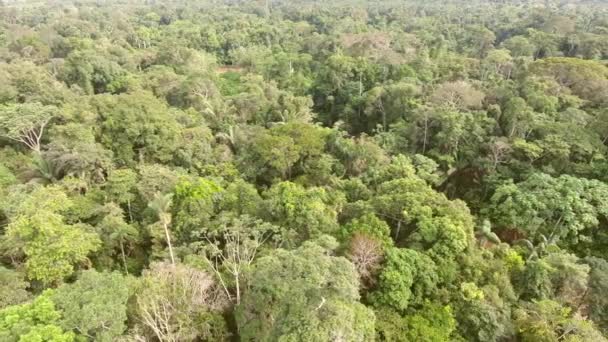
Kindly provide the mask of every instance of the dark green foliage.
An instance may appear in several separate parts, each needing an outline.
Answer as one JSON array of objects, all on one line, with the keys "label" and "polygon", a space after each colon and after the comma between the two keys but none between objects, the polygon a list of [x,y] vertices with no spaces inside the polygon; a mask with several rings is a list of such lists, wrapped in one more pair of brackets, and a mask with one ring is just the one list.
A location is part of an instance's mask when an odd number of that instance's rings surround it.
[{"label": "dark green foliage", "polygon": [[67,330],[74,330],[80,335],[86,336],[97,341],[113,341],[126,330],[127,310],[127,301],[129,297],[129,280],[117,273],[99,273],[93,270],[89,270],[82,273],[78,280],[72,284],[62,286],[54,292],[52,299],[58,310],[63,313],[58,325]]},{"label": "dark green foliage", "polygon": [[438,279],[436,266],[430,258],[422,253],[407,249],[392,248],[387,251],[385,258],[386,260],[382,270],[379,275],[379,283],[376,291],[372,293],[370,299],[375,305],[391,307],[395,310],[403,312],[411,305],[421,304],[420,301],[424,298],[431,298],[436,290]]},{"label": "dark green foliage", "polygon": [[260,258],[252,272],[250,280],[252,287],[243,298],[242,304],[237,307],[236,316],[241,338],[245,340],[307,340],[320,341],[339,337],[351,341],[366,341],[373,337],[374,316],[373,312],[358,302],[357,276],[354,267],[346,259],[329,255],[331,252],[316,244],[309,242],[295,251],[277,250],[272,255]]}]

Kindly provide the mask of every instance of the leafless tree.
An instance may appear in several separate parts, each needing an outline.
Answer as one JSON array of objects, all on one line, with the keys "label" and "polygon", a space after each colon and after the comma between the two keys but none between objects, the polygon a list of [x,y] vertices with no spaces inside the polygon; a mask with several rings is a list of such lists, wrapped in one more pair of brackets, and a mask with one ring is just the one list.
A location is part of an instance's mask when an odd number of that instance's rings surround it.
[{"label": "leafless tree", "polygon": [[157,263],[152,265],[150,270],[144,274],[141,291],[137,294],[137,306],[139,319],[148,332],[160,341],[173,342],[196,339],[199,332],[199,328],[195,319],[201,312],[222,310],[226,306],[226,301],[222,291],[217,287],[211,275],[203,271],[180,264]]},{"label": "leafless tree", "polygon": [[[269,236],[261,234],[248,234],[244,233],[239,229],[233,229],[226,232],[222,237],[223,243],[223,247],[219,247],[219,241],[214,241],[208,240],[209,244],[207,251],[206,260],[210,268],[214,271],[222,286],[227,296],[237,304],[240,304],[241,296],[242,277],[245,270],[253,263],[259,248]],[[224,269],[233,278],[235,295],[233,297],[224,278]]]},{"label": "leafless tree", "polygon": [[485,95],[484,93],[476,89],[470,84],[464,81],[457,81],[455,82],[447,82],[440,85],[438,87],[433,93],[431,97],[431,102],[438,104],[452,106],[461,109],[476,109],[481,108]]},{"label": "leafless tree", "polygon": [[351,239],[347,256],[350,261],[354,264],[359,274],[362,284],[367,287],[373,285],[375,273],[379,270],[383,257],[382,247],[379,241],[364,234],[355,234]]},{"label": "leafless tree", "polygon": [[493,169],[497,168],[499,164],[504,163],[507,159],[512,150],[511,146],[508,142],[503,139],[497,139],[491,143],[489,147],[490,153],[490,161],[491,159]]}]

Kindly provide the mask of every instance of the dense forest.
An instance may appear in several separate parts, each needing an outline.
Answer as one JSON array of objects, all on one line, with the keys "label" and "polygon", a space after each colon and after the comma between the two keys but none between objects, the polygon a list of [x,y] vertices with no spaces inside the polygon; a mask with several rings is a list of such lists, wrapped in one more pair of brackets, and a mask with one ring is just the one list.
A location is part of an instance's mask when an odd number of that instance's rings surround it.
[{"label": "dense forest", "polygon": [[608,342],[608,5],[604,1],[464,0],[341,1],[285,0],[239,1],[72,0],[36,1],[0,0],[0,342],[150,341],[336,341],[449,341]]}]

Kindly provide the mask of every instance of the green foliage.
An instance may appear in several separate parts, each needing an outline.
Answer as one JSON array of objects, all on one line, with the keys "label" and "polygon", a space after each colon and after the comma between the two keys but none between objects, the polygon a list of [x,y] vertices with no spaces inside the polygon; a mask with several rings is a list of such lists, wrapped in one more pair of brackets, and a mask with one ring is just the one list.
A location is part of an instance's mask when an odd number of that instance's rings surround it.
[{"label": "green foliage", "polygon": [[544,300],[526,304],[522,309],[515,312],[515,322],[519,329],[519,336],[522,341],[547,341],[547,342],[564,340],[569,341],[606,341],[599,331],[596,330],[593,324],[576,315],[572,315],[572,309],[562,306],[558,303],[550,300]]},{"label": "green foliage", "polygon": [[265,193],[265,210],[269,220],[294,232],[294,240],[290,243],[300,243],[303,241],[316,238],[323,234],[330,234],[336,232],[338,228],[337,219],[337,208],[340,203],[331,203],[335,201],[325,189],[313,187],[307,189],[294,183],[288,182],[282,182],[275,185]]},{"label": "green foliage", "polygon": [[30,298],[30,294],[27,290],[29,283],[23,279],[23,276],[19,272],[5,268],[0,266],[0,310],[12,305],[16,305],[25,302]]},{"label": "green foliage", "polygon": [[46,291],[31,302],[26,304],[11,306],[0,310],[0,338],[4,341],[10,342],[15,341],[34,341],[71,342],[75,341],[75,334],[71,332],[66,332],[60,327],[59,322],[61,315],[59,311],[55,308],[55,305],[51,299],[52,295],[52,291]]},{"label": "green foliage", "polygon": [[477,341],[497,341],[511,334],[511,313],[508,300],[509,299],[506,293],[500,293],[496,285],[500,286],[502,284],[490,285],[480,288],[475,283],[469,282],[463,282],[460,286],[458,305],[455,314],[458,321],[458,330],[461,336],[467,336],[470,340]]},{"label": "green foliage", "polygon": [[137,175],[132,169],[120,169],[116,170],[113,170],[109,176],[106,185],[106,190],[110,198],[117,203],[123,204],[132,202],[135,198],[134,190],[137,182]]},{"label": "green foliage", "polygon": [[0,107],[0,135],[11,140],[24,144],[29,148],[40,153],[41,140],[45,129],[48,124],[57,114],[57,109],[55,106],[45,105],[38,103],[25,103],[23,104],[11,104]]},{"label": "green foliage", "polygon": [[341,228],[341,234],[346,241],[356,234],[364,234],[374,238],[381,242],[383,246],[388,247],[392,246],[392,241],[390,237],[390,228],[385,221],[382,220],[373,214],[366,214],[361,217],[353,219]]},{"label": "green foliage", "polygon": [[438,342],[452,340],[456,325],[450,306],[443,306],[430,302],[425,302],[422,308],[404,316],[399,315],[398,313],[389,309],[382,309],[376,312],[376,338],[380,341],[401,341],[405,342],[412,341]]},{"label": "green foliage", "polygon": [[103,255],[98,256],[100,260],[106,257],[109,265],[113,264],[112,260],[119,256],[124,270],[128,273],[129,267],[127,260],[126,253],[130,251],[133,244],[140,241],[140,233],[136,227],[132,224],[126,223],[123,211],[120,207],[113,203],[108,203],[102,209],[104,215],[100,222],[96,226],[98,233],[102,240],[102,247]]},{"label": "green foliage", "polygon": [[589,319],[596,323],[603,333],[605,334],[608,328],[608,299],[604,294],[608,285],[608,262],[603,259],[591,257],[584,259],[584,261],[590,268],[588,290],[581,299],[583,304],[588,307]]},{"label": "green foliage", "polygon": [[0,341],[303,341],[604,341],[608,330],[606,294],[608,249],[608,4],[601,1],[467,1],[417,0],[368,2],[341,0],[332,2],[290,1],[116,1],[36,2],[0,0],[0,323]]},{"label": "green foliage", "polygon": [[17,180],[14,174],[5,166],[4,165],[0,164],[0,191],[4,191],[9,185],[15,184]]},{"label": "green foliage", "polygon": [[128,280],[116,273],[100,273],[93,270],[89,270],[82,273],[76,282],[59,287],[52,295],[52,299],[57,309],[62,313],[62,317],[58,320],[58,325],[67,330],[74,330],[80,335],[99,341],[113,341],[126,330],[127,310],[127,302],[129,295]]},{"label": "green foliage", "polygon": [[98,249],[100,244],[99,237],[83,224],[66,224],[61,212],[69,209],[72,204],[65,194],[58,187],[36,188],[18,207],[7,228],[7,235],[9,239],[22,246],[26,257],[26,268],[29,279],[38,280],[47,285],[58,283],[73,272],[75,264],[86,261],[89,253]]},{"label": "green foliage", "polygon": [[530,66],[533,73],[554,77],[556,81],[562,85],[571,89],[573,93],[596,104],[605,104],[605,99],[604,95],[608,90],[608,68],[604,65],[595,61],[586,60],[575,58],[558,58],[554,57],[537,61]]},{"label": "green foliage", "polygon": [[379,276],[379,281],[376,291],[371,294],[370,300],[377,306],[386,306],[398,311],[404,312],[410,305],[417,304],[422,304],[423,298],[431,298],[436,290],[438,279],[436,267],[435,263],[427,256],[419,252],[409,249],[392,248],[386,251],[385,264]]},{"label": "green foliage", "polygon": [[241,338],[245,340],[255,339],[264,341],[277,340],[309,340],[318,341],[331,339],[337,337],[352,341],[365,341],[373,338],[375,318],[373,312],[358,302],[357,275],[353,266],[344,258],[331,256],[329,251],[313,243],[307,243],[301,247],[292,251],[279,249],[270,255],[260,258],[252,272],[250,280],[252,287],[245,295],[241,304],[236,311],[236,318]]},{"label": "green foliage", "polygon": [[204,178],[200,178],[194,182],[184,181],[178,183],[175,188],[173,199],[174,204],[173,209],[174,215],[174,222],[176,237],[181,241],[192,241],[197,235],[204,236],[206,224],[215,214],[219,206],[219,201],[221,194],[224,190],[217,183],[212,180]]},{"label": "green foliage", "polygon": [[[306,173],[311,166],[311,161],[321,155],[324,149],[325,139],[329,132],[325,129],[310,124],[293,122],[275,126],[265,132],[254,133],[251,149],[240,155],[240,164],[248,168],[241,168],[243,173],[254,179],[263,180],[272,180],[277,179],[288,180],[299,174]],[[255,165],[254,168],[249,169],[250,165]]]},{"label": "green foliage", "polygon": [[591,180],[564,175],[557,178],[544,174],[533,174],[526,180],[517,184],[506,184],[498,188],[491,199],[491,204],[485,211],[492,220],[503,228],[513,228],[522,230],[533,239],[539,239],[541,235],[552,241],[558,241],[563,240],[564,243],[573,244],[587,239],[591,232],[598,227],[601,218],[605,217],[608,213],[607,201],[608,197],[608,188],[605,184],[595,180]]},{"label": "green foliage", "polygon": [[91,105],[94,111],[98,113],[100,129],[98,138],[106,148],[114,152],[114,159],[120,165],[133,166],[135,162],[140,161],[153,162],[157,161],[166,162],[174,158],[173,154],[177,148],[180,125],[176,122],[175,115],[171,115],[166,105],[146,91],[134,94],[123,94],[116,96],[105,95],[93,98]]},{"label": "green foliage", "polygon": [[459,201],[450,201],[442,194],[436,192],[421,179],[415,176],[410,178],[397,179],[383,183],[379,186],[377,194],[371,201],[380,217],[384,217],[392,223],[396,244],[406,240],[411,247],[418,249],[427,250],[430,256],[437,259],[449,259],[466,249],[471,241],[473,224],[471,216],[465,204]]}]

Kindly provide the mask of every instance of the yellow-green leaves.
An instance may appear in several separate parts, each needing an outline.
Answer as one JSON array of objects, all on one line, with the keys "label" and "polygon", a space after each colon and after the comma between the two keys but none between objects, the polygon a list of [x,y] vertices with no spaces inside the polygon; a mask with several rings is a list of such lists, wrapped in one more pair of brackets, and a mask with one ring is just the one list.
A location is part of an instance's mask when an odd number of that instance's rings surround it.
[{"label": "yellow-green leaves", "polygon": [[14,215],[10,217],[10,221],[7,230],[7,237],[23,247],[27,274],[30,279],[39,281],[46,285],[57,284],[74,271],[76,264],[85,262],[89,253],[98,249],[100,244],[99,238],[86,224],[69,224],[65,222],[62,212],[70,208],[71,202],[58,187],[36,188],[16,209]]}]

